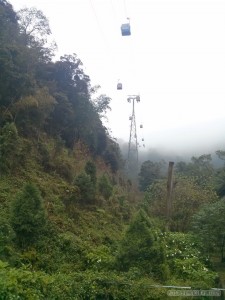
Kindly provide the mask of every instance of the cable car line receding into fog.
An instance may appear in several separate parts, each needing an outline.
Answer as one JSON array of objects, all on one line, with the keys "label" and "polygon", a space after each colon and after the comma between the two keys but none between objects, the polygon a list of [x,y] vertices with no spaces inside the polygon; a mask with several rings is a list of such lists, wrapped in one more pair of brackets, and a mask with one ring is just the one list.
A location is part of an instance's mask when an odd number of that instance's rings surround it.
[{"label": "cable car line receding into fog", "polygon": [[[132,162],[129,162],[130,158],[130,152],[134,151],[137,160],[137,164],[136,166],[138,169],[138,147],[141,147],[141,144],[137,143],[137,138],[136,125],[134,107],[133,107],[133,114],[129,118],[130,123],[131,121],[130,130],[129,149],[128,154],[128,164],[127,166],[129,170],[129,164]],[[131,34],[130,19],[127,15],[126,0],[124,0],[124,10],[126,21],[123,22],[120,27],[122,36],[130,36]],[[111,50],[109,46],[108,42],[105,36],[100,23],[93,3],[92,0],[89,0],[89,2],[98,26],[99,27],[99,31],[106,46],[109,50]],[[133,105],[134,106],[134,102],[140,102],[140,95],[129,95],[127,100],[129,102],[133,101]],[[117,85],[117,90],[123,90],[123,85],[119,78],[118,80]],[[115,19],[116,17],[116,13],[114,9],[113,2],[112,0],[111,0],[111,4],[114,15]],[[134,141],[136,145],[135,149],[131,148],[131,143],[132,145]],[[140,125],[140,128],[143,128],[143,125]],[[145,144],[142,144],[143,147],[145,147]],[[144,142],[144,140],[142,137],[142,142]],[[113,56],[112,54],[112,58],[114,58]],[[133,139],[131,142],[131,138]]]}]

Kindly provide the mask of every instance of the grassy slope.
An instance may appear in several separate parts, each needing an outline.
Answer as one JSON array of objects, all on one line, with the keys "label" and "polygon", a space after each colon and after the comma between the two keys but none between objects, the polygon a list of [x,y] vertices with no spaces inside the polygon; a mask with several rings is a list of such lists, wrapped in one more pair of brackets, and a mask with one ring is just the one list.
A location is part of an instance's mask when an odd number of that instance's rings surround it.
[{"label": "grassy slope", "polygon": [[[83,205],[76,200],[76,189],[73,184],[73,179],[83,171],[87,161],[93,159],[85,147],[80,144],[76,145],[74,151],[69,151],[62,146],[56,151],[55,141],[44,138],[42,145],[45,151],[40,152],[37,143],[24,140],[25,149],[29,149],[26,153],[25,162],[21,162],[21,166],[11,174],[0,178],[0,217],[6,219],[10,217],[10,202],[22,188],[26,182],[34,182],[41,191],[51,227],[48,232],[38,244],[24,251],[14,248],[10,249],[9,261],[11,265],[20,267],[24,264],[36,272],[42,271],[54,277],[57,289],[62,279],[59,274],[75,276],[82,278],[78,288],[82,288],[82,282],[93,283],[99,275],[99,282],[104,282],[102,287],[98,282],[98,289],[103,290],[106,282],[111,281],[113,293],[120,292],[122,289],[114,289],[115,286],[126,284],[130,288],[127,290],[128,296],[131,289],[130,285],[133,281],[133,294],[136,295],[145,289],[146,295],[143,299],[157,299],[155,295],[161,295],[165,300],[166,290],[162,291],[157,289],[152,290],[152,297],[149,293],[149,284],[155,284],[151,278],[144,278],[135,277],[135,270],[129,275],[116,275],[112,268],[118,243],[121,239],[125,230],[141,199],[141,196],[135,187],[127,186],[126,180],[119,174],[113,175],[110,170],[99,157],[94,159],[97,169],[97,177],[106,174],[113,182],[113,193],[109,200],[105,200],[101,195],[97,195],[95,205]],[[65,284],[71,280],[63,275],[66,283],[61,287],[63,294]],[[47,276],[46,280],[51,280]]]},{"label": "grassy slope", "polygon": [[[80,144],[76,145],[74,151],[70,152],[62,146],[56,155],[56,146],[54,140],[45,139],[42,144],[45,148],[44,157],[39,152],[37,144],[27,140],[23,141],[26,157],[25,162],[21,163],[22,166],[13,171],[11,175],[3,176],[0,179],[0,204],[1,210],[0,215],[9,220],[11,201],[15,196],[23,187],[26,182],[32,182],[36,184],[41,191],[49,220],[59,234],[65,235],[66,234],[74,235],[82,247],[89,248],[99,246],[106,241],[109,244],[120,240],[122,233],[132,214],[138,201],[138,197],[136,191],[128,193],[126,185],[123,178],[118,175],[113,175],[109,169],[100,158],[95,159],[98,177],[105,173],[114,182],[113,191],[113,195],[109,200],[105,200],[102,196],[97,195],[95,204],[89,206],[78,203],[76,199],[76,190],[73,184],[73,179],[83,171],[87,160],[93,160],[85,147]],[[47,156],[48,171],[45,170],[46,162],[42,160]],[[125,198],[125,202],[121,205],[120,197]],[[116,183],[120,180],[122,185]]]}]

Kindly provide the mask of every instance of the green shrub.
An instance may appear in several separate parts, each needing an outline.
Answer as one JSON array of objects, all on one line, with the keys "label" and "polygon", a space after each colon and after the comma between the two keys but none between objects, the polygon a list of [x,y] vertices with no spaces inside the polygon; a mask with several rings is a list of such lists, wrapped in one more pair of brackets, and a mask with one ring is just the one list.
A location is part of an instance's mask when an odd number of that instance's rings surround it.
[{"label": "green shrub", "polygon": [[74,183],[79,189],[79,200],[81,204],[93,204],[95,201],[95,187],[91,179],[90,175],[85,174],[87,173],[82,173],[76,177]]},{"label": "green shrub", "polygon": [[112,194],[113,188],[108,179],[106,176],[107,175],[103,175],[99,178],[98,185],[98,190],[101,195],[107,200],[109,199]]},{"label": "green shrub", "polygon": [[11,223],[14,230],[17,238],[17,242],[20,246],[25,247],[33,243],[41,234],[45,226],[46,222],[46,216],[42,198],[38,189],[35,185],[29,183],[25,185],[21,193],[18,194],[15,199],[12,203],[11,216]]},{"label": "green shrub", "polygon": [[158,243],[154,230],[153,225],[148,217],[143,210],[140,210],[133,221],[129,226],[122,241],[116,258],[117,262],[117,267],[122,271],[129,271],[129,269],[134,267],[140,269],[143,274],[147,274],[156,278],[164,281],[169,275],[169,270],[167,265],[165,251],[163,245]]}]

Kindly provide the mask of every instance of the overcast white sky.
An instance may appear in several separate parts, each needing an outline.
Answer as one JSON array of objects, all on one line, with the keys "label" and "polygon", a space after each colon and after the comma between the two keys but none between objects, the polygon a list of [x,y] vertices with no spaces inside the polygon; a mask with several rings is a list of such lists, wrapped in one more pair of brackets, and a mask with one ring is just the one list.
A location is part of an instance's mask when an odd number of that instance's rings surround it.
[{"label": "overcast white sky", "polygon": [[[58,55],[76,53],[83,63],[86,74],[90,76],[92,85],[98,84],[102,87],[100,92],[105,93],[112,98],[111,106],[112,110],[108,115],[107,127],[111,128],[113,136],[128,141],[129,137],[129,118],[132,107],[127,101],[127,95],[140,93],[141,102],[136,105],[136,115],[138,140],[145,139],[146,148],[161,147],[165,149],[178,151],[195,150],[201,146],[202,152],[206,153],[211,145],[214,149],[225,148],[225,0],[88,0],[11,0],[10,2],[16,11],[25,6],[30,7],[34,6],[43,11],[49,20],[51,29],[58,46]],[[126,17],[130,17],[131,27],[131,36],[122,37],[120,31],[120,25],[126,21]],[[118,79],[123,83],[123,91],[117,91],[116,87]],[[143,129],[138,128],[143,123]]]}]

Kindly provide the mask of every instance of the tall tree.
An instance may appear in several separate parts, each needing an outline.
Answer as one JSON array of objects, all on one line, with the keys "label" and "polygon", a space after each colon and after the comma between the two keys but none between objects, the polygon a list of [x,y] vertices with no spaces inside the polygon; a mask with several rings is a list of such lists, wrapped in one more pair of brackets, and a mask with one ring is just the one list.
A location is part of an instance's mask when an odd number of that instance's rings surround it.
[{"label": "tall tree", "polygon": [[99,115],[102,118],[106,118],[105,113],[106,115],[107,110],[111,110],[110,104],[111,100],[112,99],[104,94],[102,94],[93,101],[94,107],[96,111]]},{"label": "tall tree", "polygon": [[83,65],[81,61],[76,54],[71,55],[65,55],[60,57],[60,61],[55,62],[53,77],[61,91],[65,93],[68,97],[72,101],[76,100],[76,96],[79,95],[87,97],[89,100],[90,78],[84,72],[82,67]]},{"label": "tall tree", "polygon": [[118,143],[116,143],[113,139],[107,138],[107,145],[103,154],[103,157],[105,161],[110,167],[113,173],[116,173],[124,164],[124,160],[123,162],[122,157]]},{"label": "tall tree", "polygon": [[37,187],[33,184],[30,183],[25,185],[21,193],[20,192],[12,203],[11,219],[11,223],[14,230],[16,234],[17,242],[20,246],[25,247],[30,245],[36,241],[41,235],[46,224],[46,215],[42,198],[40,192]]},{"label": "tall tree", "polygon": [[32,74],[28,72],[28,67],[29,55],[30,49],[26,49],[21,43],[20,38],[19,28],[18,27],[17,16],[12,7],[7,1],[1,0],[0,3],[0,125],[3,125],[7,121],[12,121],[12,117],[10,120],[10,109],[11,105],[23,95],[29,93],[33,85],[33,79]]},{"label": "tall tree", "polygon": [[55,99],[50,95],[47,88],[36,89],[34,94],[26,97],[22,97],[19,101],[16,102],[12,109],[14,113],[14,117],[16,124],[23,130],[23,134],[27,134],[34,133],[38,136],[41,129],[43,130],[48,118],[49,118],[51,113],[54,109],[54,106],[56,103]]},{"label": "tall tree", "polygon": [[66,141],[68,146],[70,140],[74,141],[74,130],[73,126],[75,115],[75,113],[70,102],[69,102],[68,98],[65,94],[61,93],[54,93],[54,98],[56,102],[54,106],[53,110],[49,116],[48,121],[48,126],[46,126],[46,128],[47,132],[53,136],[57,136]]},{"label": "tall tree", "polygon": [[[48,44],[49,36],[51,35],[51,31],[47,17],[43,13],[42,11],[34,7],[30,8],[24,8],[18,11],[19,24],[21,36],[24,44],[30,48],[35,49],[37,55],[39,52],[39,59],[41,58],[49,61],[54,54],[54,51],[56,47],[55,41],[51,43],[53,44]],[[38,56],[35,57],[38,58]]]},{"label": "tall tree", "polygon": [[180,162],[177,163],[175,167],[177,172],[182,175],[194,178],[196,182],[200,185],[204,187],[208,185],[212,186],[212,180],[214,173],[214,169],[212,163],[212,159],[211,154],[204,154],[197,157],[193,156],[190,163]]},{"label": "tall tree", "polygon": [[135,267],[139,269],[144,273],[162,280],[166,279],[168,275],[168,267],[166,261],[165,251],[162,244],[159,243],[156,236],[154,232],[154,228],[152,223],[144,211],[140,210],[133,221],[129,226],[121,243],[117,256],[117,262],[119,270],[128,271],[130,268]]},{"label": "tall tree", "polygon": [[18,40],[19,32],[18,21],[18,17],[11,4],[5,0],[0,0],[0,45],[7,44],[11,44]]},{"label": "tall tree", "polygon": [[143,163],[140,170],[139,177],[139,182],[140,190],[145,192],[149,185],[150,185],[156,180],[162,178],[162,169],[165,163],[164,161],[158,162],[153,162],[149,160],[148,160],[144,162]]}]

